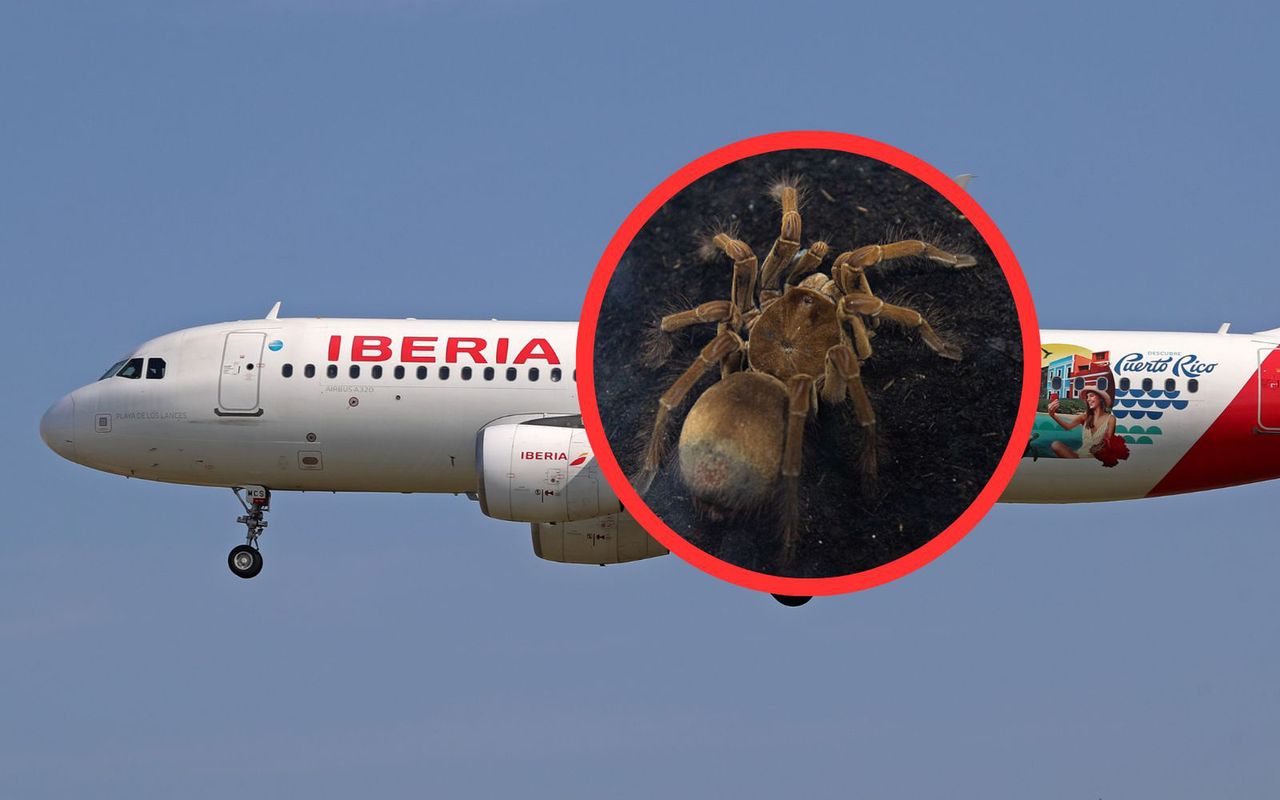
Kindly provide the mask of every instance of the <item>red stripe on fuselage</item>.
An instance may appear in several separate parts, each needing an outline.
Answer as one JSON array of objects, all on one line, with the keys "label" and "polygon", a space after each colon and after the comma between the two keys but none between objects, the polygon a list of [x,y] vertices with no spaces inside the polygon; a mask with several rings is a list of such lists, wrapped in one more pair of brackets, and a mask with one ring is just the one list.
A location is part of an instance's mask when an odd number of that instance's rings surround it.
[{"label": "red stripe on fuselage", "polygon": [[[1206,431],[1161,481],[1147,495],[1156,496],[1218,488],[1280,477],[1280,435],[1257,433],[1259,398],[1257,372],[1254,371],[1235,397]],[[1264,365],[1267,369],[1280,369],[1280,348],[1267,355]]]}]

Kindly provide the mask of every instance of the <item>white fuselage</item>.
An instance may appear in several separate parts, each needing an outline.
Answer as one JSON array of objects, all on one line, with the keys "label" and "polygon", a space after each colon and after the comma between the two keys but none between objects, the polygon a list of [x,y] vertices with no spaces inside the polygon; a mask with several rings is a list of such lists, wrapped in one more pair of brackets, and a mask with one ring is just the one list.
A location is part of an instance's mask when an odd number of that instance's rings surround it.
[{"label": "white fuselage", "polygon": [[[50,409],[42,424],[42,434],[53,449],[68,459],[108,472],[166,482],[220,486],[264,485],[277,490],[424,492],[475,492],[477,431],[496,420],[578,413],[574,363],[576,323],[341,319],[263,319],[197,327],[162,336],[140,346],[129,359],[143,359],[141,377],[110,376],[75,390]],[[163,359],[163,378],[145,375],[152,359]]]},{"label": "white fuselage", "polygon": [[[575,365],[576,323],[334,319],[263,319],[204,326],[165,335],[141,345],[112,375],[71,392],[47,412],[40,429],[51,448],[70,460],[112,473],[160,481],[218,486],[262,485],[277,490],[475,493],[477,433],[494,423],[578,414]],[[1041,403],[1026,457],[1001,500],[1011,502],[1070,502],[1123,499],[1211,488],[1280,476],[1280,330],[1241,335],[1047,330],[1042,333]],[[1083,447],[1080,426],[1067,427],[1079,413],[1082,388],[1104,386],[1113,396],[1116,435],[1127,443],[1128,457],[1108,467]],[[1056,420],[1046,408],[1056,398],[1060,407]]]}]

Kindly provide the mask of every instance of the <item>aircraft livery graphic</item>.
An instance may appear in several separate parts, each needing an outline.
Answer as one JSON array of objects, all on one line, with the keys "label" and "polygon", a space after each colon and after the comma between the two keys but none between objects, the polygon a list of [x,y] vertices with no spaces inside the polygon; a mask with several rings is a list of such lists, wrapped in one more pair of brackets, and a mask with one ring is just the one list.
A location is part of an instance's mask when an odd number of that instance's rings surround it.
[{"label": "aircraft livery graphic", "polygon": [[1043,331],[1040,391],[1035,422],[1023,462],[1001,500],[1012,502],[1072,502],[1129,499],[1220,487],[1280,477],[1280,329],[1250,334],[1229,334],[1225,325],[1218,333]]}]

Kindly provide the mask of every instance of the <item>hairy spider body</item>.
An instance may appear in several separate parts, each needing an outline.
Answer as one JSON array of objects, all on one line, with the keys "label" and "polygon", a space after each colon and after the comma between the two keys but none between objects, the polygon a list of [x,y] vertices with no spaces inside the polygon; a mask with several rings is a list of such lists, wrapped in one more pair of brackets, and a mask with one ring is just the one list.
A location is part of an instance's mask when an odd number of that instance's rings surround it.
[{"label": "hairy spider body", "polygon": [[787,397],[785,384],[773,376],[757,372],[736,372],[712,386],[698,398],[687,415],[680,434],[678,449],[681,476],[685,484],[708,512],[717,517],[741,509],[762,507],[776,492],[784,444]]},{"label": "hairy spider body", "polygon": [[885,319],[917,331],[924,343],[940,356],[959,361],[961,349],[939,337],[922,315],[910,308],[886,303],[873,293],[864,271],[888,259],[918,256],[958,269],[975,265],[971,256],[954,255],[917,239],[867,246],[839,254],[828,273],[817,272],[829,246],[821,240],[800,251],[801,222],[795,186],[783,185],[775,193],[783,212],[780,233],[762,266],[748,245],[723,232],[712,238],[713,246],[734,262],[730,299],[711,301],[661,319],[660,335],[698,324],[716,323],[717,333],[658,401],[658,412],[640,469],[631,478],[643,495],[663,462],[669,416],[710,369],[719,366],[721,379],[701,394],[690,410],[680,433],[680,475],[696,499],[713,514],[752,511],[770,506],[782,484],[784,529],[780,564],[788,569],[793,559],[799,528],[798,489],[806,422],[817,413],[819,400],[831,405],[848,402],[866,435],[860,464],[868,486],[876,477],[875,413],[861,381],[861,363],[872,356],[868,326]]}]

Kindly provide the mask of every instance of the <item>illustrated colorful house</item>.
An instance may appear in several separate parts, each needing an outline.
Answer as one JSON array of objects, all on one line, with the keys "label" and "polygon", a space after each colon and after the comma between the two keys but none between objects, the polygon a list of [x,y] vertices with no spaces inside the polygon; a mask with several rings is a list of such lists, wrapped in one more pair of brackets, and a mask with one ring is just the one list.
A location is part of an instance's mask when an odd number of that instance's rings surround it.
[{"label": "illustrated colorful house", "polygon": [[1086,388],[1097,388],[1110,393],[1114,393],[1114,381],[1110,367],[1109,351],[1093,352],[1090,356],[1075,356],[1072,370],[1069,375],[1070,381],[1070,397],[1079,397],[1081,392]]},{"label": "illustrated colorful house", "polygon": [[1068,396],[1064,393],[1069,383],[1069,377],[1074,364],[1075,356],[1067,355],[1052,361],[1042,368],[1043,383],[1042,388],[1042,397],[1048,400],[1055,391],[1060,398]]},{"label": "illustrated colorful house", "polygon": [[1042,368],[1042,398],[1049,399],[1056,393],[1060,399],[1078,398],[1085,388],[1099,388],[1109,392],[1114,392],[1114,380],[1110,367],[1110,351],[1097,351],[1087,355],[1071,354],[1065,355],[1050,362]]}]

